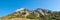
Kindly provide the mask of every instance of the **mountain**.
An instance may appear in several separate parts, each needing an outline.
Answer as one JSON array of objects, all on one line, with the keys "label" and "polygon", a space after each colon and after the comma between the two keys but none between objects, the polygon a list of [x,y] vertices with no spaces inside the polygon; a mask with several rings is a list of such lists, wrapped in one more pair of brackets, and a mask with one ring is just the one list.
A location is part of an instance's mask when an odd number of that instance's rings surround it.
[{"label": "mountain", "polygon": [[[30,19],[34,19],[37,20],[35,19],[41,20],[59,20],[60,19],[60,16],[58,15],[60,12],[59,13],[57,12],[56,14],[56,12],[46,9],[38,8],[34,10],[30,10],[26,8],[20,8],[22,9],[17,9],[16,11],[11,14],[8,15],[2,18],[9,18],[7,19],[16,18],[25,18]],[[56,17],[55,17],[57,13],[58,16]],[[59,18],[59,19],[55,19],[58,18]],[[51,19],[51,18],[52,18],[53,19]]]},{"label": "mountain", "polygon": [[47,13],[51,13],[50,10],[49,10],[38,8],[35,10],[31,11],[25,8],[20,8],[22,9],[15,10],[17,11],[12,14],[13,15],[21,15],[26,17],[27,16],[31,15],[32,14],[38,17],[41,15],[44,16],[49,14]]}]

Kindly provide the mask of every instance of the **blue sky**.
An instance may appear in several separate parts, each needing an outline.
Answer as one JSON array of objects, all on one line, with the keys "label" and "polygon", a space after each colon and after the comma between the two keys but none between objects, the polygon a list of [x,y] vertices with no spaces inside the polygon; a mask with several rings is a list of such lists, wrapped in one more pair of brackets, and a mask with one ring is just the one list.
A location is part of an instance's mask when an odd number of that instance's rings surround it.
[{"label": "blue sky", "polygon": [[13,12],[17,9],[22,8],[34,9],[39,8],[44,8],[56,11],[60,11],[60,0],[0,0],[0,17],[5,16],[12,13]]}]

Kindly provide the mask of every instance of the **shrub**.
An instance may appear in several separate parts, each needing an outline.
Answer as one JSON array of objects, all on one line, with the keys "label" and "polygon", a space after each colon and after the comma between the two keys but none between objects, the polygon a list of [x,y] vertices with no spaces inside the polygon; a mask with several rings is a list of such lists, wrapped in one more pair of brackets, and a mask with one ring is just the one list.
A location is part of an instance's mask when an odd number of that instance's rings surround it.
[{"label": "shrub", "polygon": [[30,19],[35,19],[35,16],[30,15],[28,16],[26,17]]}]

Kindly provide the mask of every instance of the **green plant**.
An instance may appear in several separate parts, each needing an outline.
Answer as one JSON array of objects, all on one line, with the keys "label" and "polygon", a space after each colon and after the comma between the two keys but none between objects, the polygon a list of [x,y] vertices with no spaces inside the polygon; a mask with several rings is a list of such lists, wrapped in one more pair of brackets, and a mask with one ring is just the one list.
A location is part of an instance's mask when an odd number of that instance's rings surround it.
[{"label": "green plant", "polygon": [[35,19],[35,16],[29,15],[31,16],[27,16],[26,18],[33,19]]}]

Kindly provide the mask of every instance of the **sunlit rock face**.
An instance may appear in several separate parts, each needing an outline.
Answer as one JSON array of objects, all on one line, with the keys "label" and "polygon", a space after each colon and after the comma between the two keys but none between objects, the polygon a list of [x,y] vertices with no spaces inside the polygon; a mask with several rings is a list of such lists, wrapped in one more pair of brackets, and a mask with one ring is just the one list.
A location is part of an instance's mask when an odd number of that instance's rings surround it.
[{"label": "sunlit rock face", "polygon": [[33,15],[37,17],[49,15],[50,12],[51,14],[50,10],[42,9],[43,8],[38,8],[35,10],[30,10],[26,8],[20,8],[22,9],[17,9],[12,15],[18,16],[16,15],[27,17],[25,16]]},{"label": "sunlit rock face", "polygon": [[16,10],[16,15],[21,14],[21,15],[26,17],[26,16],[30,15],[31,11],[27,10],[29,9],[23,8],[21,10],[20,8],[17,12]]},{"label": "sunlit rock face", "polygon": [[[30,10],[26,8],[20,8],[22,9],[17,9],[16,11],[11,14],[7,16],[6,17],[5,19],[11,18],[15,18],[12,20],[15,20],[16,17],[16,19],[20,18],[18,19],[23,18],[25,18],[32,19],[30,18],[35,19],[40,19],[45,20],[46,19],[51,20],[49,19],[55,20],[59,20],[60,18],[60,12],[55,12],[54,10],[54,12],[50,10],[46,9],[38,8],[34,10]],[[0,18],[0,20],[1,20],[1,19]]]},{"label": "sunlit rock face", "polygon": [[[34,10],[42,15],[48,15],[50,12],[51,14],[50,10],[40,8],[36,8],[38,9]],[[49,13],[48,14],[48,12],[49,12]]]}]

